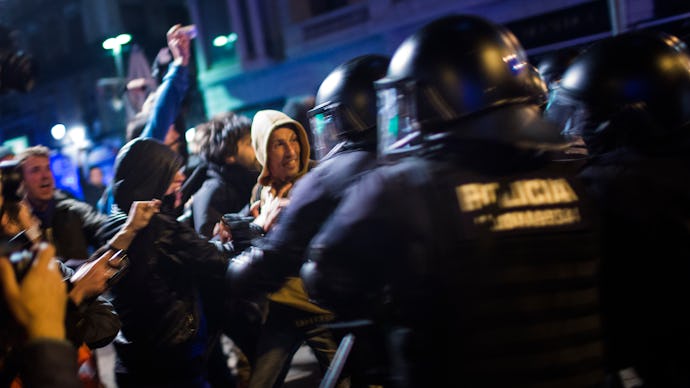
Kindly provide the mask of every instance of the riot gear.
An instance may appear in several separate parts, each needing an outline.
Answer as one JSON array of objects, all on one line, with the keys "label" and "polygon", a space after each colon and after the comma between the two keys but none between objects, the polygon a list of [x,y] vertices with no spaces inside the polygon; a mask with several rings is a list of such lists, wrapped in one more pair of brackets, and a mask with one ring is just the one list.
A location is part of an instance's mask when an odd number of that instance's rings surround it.
[{"label": "riot gear", "polygon": [[538,63],[537,68],[542,78],[550,91],[559,86],[562,75],[578,54],[578,50],[572,48],[568,48],[550,53],[542,57]]},{"label": "riot gear", "polygon": [[385,75],[390,59],[379,55],[364,55],[348,61],[338,66],[324,79],[319,88],[316,96],[315,107],[308,112],[310,125],[314,140],[314,152],[317,159],[321,159],[338,143],[345,139],[351,139],[359,134],[373,130],[376,125],[376,94],[373,82]]},{"label": "riot gear", "polygon": [[[340,195],[342,199],[313,238],[301,274],[310,297],[342,318],[371,320],[385,329],[389,377],[383,385],[407,387],[446,386],[450,380],[469,387],[540,386],[578,387],[600,385],[603,377],[597,274],[599,266],[597,223],[581,183],[576,176],[581,164],[553,162],[550,153],[533,151],[564,142],[555,127],[544,122],[540,105],[545,97],[544,82],[527,62],[516,38],[504,29],[474,16],[450,16],[428,24],[402,43],[394,55],[385,78],[376,82],[381,136],[378,141],[384,156],[396,159],[396,163],[382,163],[358,179]],[[304,201],[315,202],[314,188],[302,196]],[[293,193],[295,201],[303,187],[301,181]],[[285,215],[294,212],[292,202]],[[318,171],[335,157],[312,171]]]},{"label": "riot gear", "polygon": [[[420,144],[423,135],[448,131],[456,132],[456,136],[485,139],[515,143],[520,141],[559,142],[558,137],[546,129],[525,131],[511,123],[487,132],[484,126],[466,126],[464,120],[500,107],[522,104],[542,104],[546,98],[546,87],[535,68],[529,63],[522,47],[513,34],[504,28],[478,17],[463,15],[455,15],[440,19],[427,25],[405,40],[395,52],[385,78],[375,82],[378,94],[379,123],[379,152],[384,155],[411,149]],[[456,125],[462,119],[464,125]]]},{"label": "riot gear", "polygon": [[590,150],[598,153],[623,145],[650,146],[667,137],[676,135],[678,129],[690,123],[690,57],[683,42],[673,36],[661,33],[637,32],[611,38],[595,43],[576,59],[564,74],[559,88],[554,94],[546,110],[546,117],[562,126],[564,134],[571,137],[582,137]]}]

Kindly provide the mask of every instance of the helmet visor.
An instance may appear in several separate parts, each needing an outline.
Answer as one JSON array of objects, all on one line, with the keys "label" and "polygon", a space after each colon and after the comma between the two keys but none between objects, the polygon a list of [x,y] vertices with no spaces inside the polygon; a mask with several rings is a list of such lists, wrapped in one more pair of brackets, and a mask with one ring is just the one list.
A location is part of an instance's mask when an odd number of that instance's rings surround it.
[{"label": "helmet visor", "polygon": [[312,150],[316,159],[319,160],[325,157],[334,147],[337,143],[341,142],[339,136],[341,125],[339,112],[339,105],[329,104],[330,105],[321,106],[308,111],[310,127],[313,137],[313,146]]},{"label": "helmet visor", "polygon": [[417,88],[413,82],[398,81],[400,82],[381,84],[377,85],[378,132],[378,152],[381,157],[392,154],[397,154],[412,150],[421,140],[420,126],[418,125],[417,96]]}]

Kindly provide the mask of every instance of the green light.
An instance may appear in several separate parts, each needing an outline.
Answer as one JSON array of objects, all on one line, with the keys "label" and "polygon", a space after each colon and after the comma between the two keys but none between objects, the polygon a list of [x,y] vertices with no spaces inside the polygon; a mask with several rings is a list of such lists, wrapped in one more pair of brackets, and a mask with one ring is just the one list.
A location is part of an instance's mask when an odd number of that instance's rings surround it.
[{"label": "green light", "polygon": [[388,124],[388,132],[392,137],[397,138],[399,129],[399,122],[398,117],[397,115],[390,118]]},{"label": "green light", "polygon": [[216,47],[222,47],[230,45],[232,45],[238,40],[238,36],[237,34],[233,32],[228,35],[224,35],[218,36],[217,37],[213,39],[213,45]]},{"label": "green light", "polygon": [[325,118],[323,114],[317,114],[316,116],[315,114],[316,130],[317,134],[321,135],[323,133],[325,126]]},{"label": "green light", "polygon": [[130,34],[120,34],[115,38],[118,44],[123,45],[124,45],[130,42],[132,38]]},{"label": "green light", "polygon": [[102,47],[107,50],[109,50],[113,49],[117,46],[119,45],[116,39],[117,38],[108,38],[102,43]]},{"label": "green light", "polygon": [[217,36],[217,37],[213,39],[213,45],[216,47],[221,47],[225,46],[228,42],[228,37],[226,36]]},{"label": "green light", "polygon": [[102,47],[107,50],[118,50],[122,46],[130,42],[132,38],[130,34],[121,34],[116,37],[112,37],[107,39],[102,43]]}]

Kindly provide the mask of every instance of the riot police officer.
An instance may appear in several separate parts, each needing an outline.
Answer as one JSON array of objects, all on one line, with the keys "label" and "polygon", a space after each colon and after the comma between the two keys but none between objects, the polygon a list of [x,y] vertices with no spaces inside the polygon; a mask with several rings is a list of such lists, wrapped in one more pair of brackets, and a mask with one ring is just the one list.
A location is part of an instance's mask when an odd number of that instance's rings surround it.
[{"label": "riot police officer", "polygon": [[603,220],[602,300],[609,369],[637,386],[662,387],[690,387],[689,321],[683,307],[689,293],[690,254],[687,249],[690,194],[690,103],[690,56],[683,42],[673,36],[659,33],[635,32],[597,42],[576,58],[564,74],[560,86],[546,110],[547,117],[558,122],[568,136],[583,139],[591,157],[582,175],[599,204]]},{"label": "riot police officer", "polygon": [[578,181],[566,165],[553,165],[543,151],[563,145],[557,130],[541,120],[540,107],[546,97],[545,85],[529,62],[517,39],[506,29],[476,16],[457,15],[444,17],[425,26],[404,41],[392,57],[386,77],[377,81],[379,149],[383,158],[407,156],[371,171],[348,192],[341,204],[310,245],[310,260],[301,270],[309,294],[338,313],[374,319],[388,327],[392,383],[404,387],[451,386],[491,387],[506,386],[548,386],[571,387],[593,386],[602,380],[597,275],[598,259],[593,222]]}]

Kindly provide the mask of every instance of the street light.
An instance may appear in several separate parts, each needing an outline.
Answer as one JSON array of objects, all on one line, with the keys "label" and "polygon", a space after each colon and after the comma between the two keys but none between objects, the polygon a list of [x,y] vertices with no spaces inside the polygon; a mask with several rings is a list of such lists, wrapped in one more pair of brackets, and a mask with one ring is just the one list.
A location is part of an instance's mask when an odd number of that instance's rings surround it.
[{"label": "street light", "polygon": [[107,50],[112,50],[115,60],[117,75],[121,79],[124,75],[122,56],[122,46],[130,42],[132,38],[130,34],[121,34],[116,37],[112,37],[107,39],[102,43],[102,47]]},{"label": "street light", "polygon": [[213,39],[213,45],[216,47],[222,47],[232,45],[236,42],[238,38],[237,34],[233,32],[228,35],[224,35],[218,36],[217,37]]},{"label": "street light", "polygon": [[64,124],[55,124],[51,129],[51,133],[52,137],[56,140],[60,140],[65,137],[66,132],[66,128]]}]

